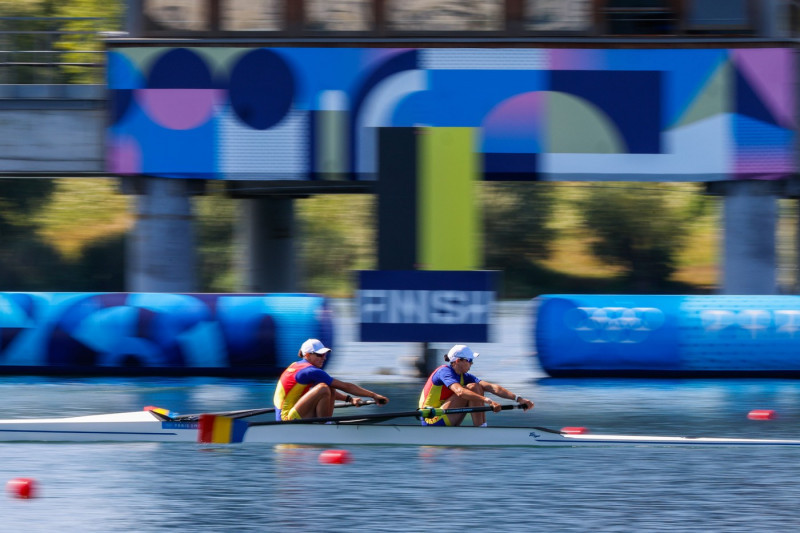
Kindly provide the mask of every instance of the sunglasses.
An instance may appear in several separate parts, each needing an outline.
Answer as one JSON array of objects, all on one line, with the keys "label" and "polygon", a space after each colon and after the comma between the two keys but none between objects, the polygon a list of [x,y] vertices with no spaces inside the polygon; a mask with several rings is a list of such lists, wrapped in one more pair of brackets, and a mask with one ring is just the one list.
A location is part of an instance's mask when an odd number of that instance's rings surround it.
[{"label": "sunglasses", "polygon": [[471,360],[463,358],[458,358],[461,360],[466,362],[471,365],[472,363],[473,365],[473,360]]},{"label": "sunglasses", "polygon": [[315,355],[321,358],[324,358],[328,356],[330,352],[322,353],[311,352]]}]

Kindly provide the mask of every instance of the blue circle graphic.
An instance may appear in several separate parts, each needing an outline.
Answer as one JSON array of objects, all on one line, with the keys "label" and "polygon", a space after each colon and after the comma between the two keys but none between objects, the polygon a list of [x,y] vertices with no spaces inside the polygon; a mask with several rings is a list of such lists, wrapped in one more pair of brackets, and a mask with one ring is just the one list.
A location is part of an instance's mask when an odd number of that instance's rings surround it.
[{"label": "blue circle graphic", "polygon": [[250,127],[261,130],[268,129],[281,121],[291,108],[295,90],[295,79],[289,66],[282,57],[270,50],[261,48],[243,55],[233,68],[230,76],[229,95],[232,107],[237,116]]}]

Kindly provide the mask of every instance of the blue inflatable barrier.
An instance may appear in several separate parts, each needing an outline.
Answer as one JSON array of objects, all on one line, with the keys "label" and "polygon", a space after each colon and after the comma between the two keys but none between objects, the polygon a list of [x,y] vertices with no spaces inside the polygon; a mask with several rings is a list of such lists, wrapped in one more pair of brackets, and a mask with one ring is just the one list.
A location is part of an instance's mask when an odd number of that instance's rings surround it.
[{"label": "blue inflatable barrier", "polygon": [[540,365],[547,374],[554,377],[578,377],[597,376],[620,377],[672,376],[679,377],[800,377],[800,296],[751,296],[571,295],[543,295],[536,299],[535,339]]},{"label": "blue inflatable barrier", "polygon": [[297,358],[297,350],[307,337],[317,337],[329,346],[333,344],[332,317],[325,297],[308,294],[181,294],[158,293],[0,293],[0,374],[158,375],[275,376]]}]

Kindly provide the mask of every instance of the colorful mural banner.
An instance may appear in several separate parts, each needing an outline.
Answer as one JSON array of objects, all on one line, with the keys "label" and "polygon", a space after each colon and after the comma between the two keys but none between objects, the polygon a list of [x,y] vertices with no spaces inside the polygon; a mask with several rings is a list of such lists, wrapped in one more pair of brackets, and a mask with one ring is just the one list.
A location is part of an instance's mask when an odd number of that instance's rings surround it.
[{"label": "colorful mural banner", "polygon": [[371,180],[377,178],[377,127],[474,128],[472,155],[478,154],[484,179],[699,181],[739,179],[782,179],[794,172],[795,112],[793,49],[787,48],[699,49],[578,49],[362,48],[116,47],[112,42],[108,54],[108,84],[111,106],[107,160],[108,171],[118,175],[144,174],[165,177],[243,180]]},{"label": "colorful mural banner", "polygon": [[19,293],[0,293],[0,373],[112,375],[216,375],[275,376],[297,359],[297,351],[306,338],[317,337],[330,347],[333,342],[332,317],[325,297],[308,294],[180,294],[158,293]]}]

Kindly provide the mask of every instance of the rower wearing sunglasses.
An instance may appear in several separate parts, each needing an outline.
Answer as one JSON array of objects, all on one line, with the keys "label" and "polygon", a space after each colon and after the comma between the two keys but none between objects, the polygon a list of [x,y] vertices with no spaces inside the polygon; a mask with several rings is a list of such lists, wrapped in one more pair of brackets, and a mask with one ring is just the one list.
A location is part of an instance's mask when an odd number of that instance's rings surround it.
[{"label": "rower wearing sunglasses", "polygon": [[[484,395],[489,392],[501,398],[511,399],[522,406],[525,411],[534,407],[534,403],[513,393],[499,385],[480,379],[469,372],[475,359],[480,354],[473,352],[467,345],[454,345],[444,358],[450,365],[443,365],[436,369],[428,379],[420,396],[419,408],[431,407],[435,408],[452,409],[467,407],[479,407],[485,404],[491,406],[494,412],[501,411],[501,405]],[[466,413],[458,413],[422,419],[422,425],[457,426],[462,423]],[[474,426],[486,426],[486,421],[484,412],[471,412]]]},{"label": "rower wearing sunglasses", "polygon": [[274,395],[274,404],[276,408],[276,420],[286,420],[329,417],[333,414],[335,400],[343,400],[358,407],[364,403],[361,397],[373,398],[378,405],[388,404],[388,398],[354,384],[333,378],[322,368],[331,351],[319,339],[308,339],[302,345],[298,353],[301,361],[292,363],[280,376]]}]

